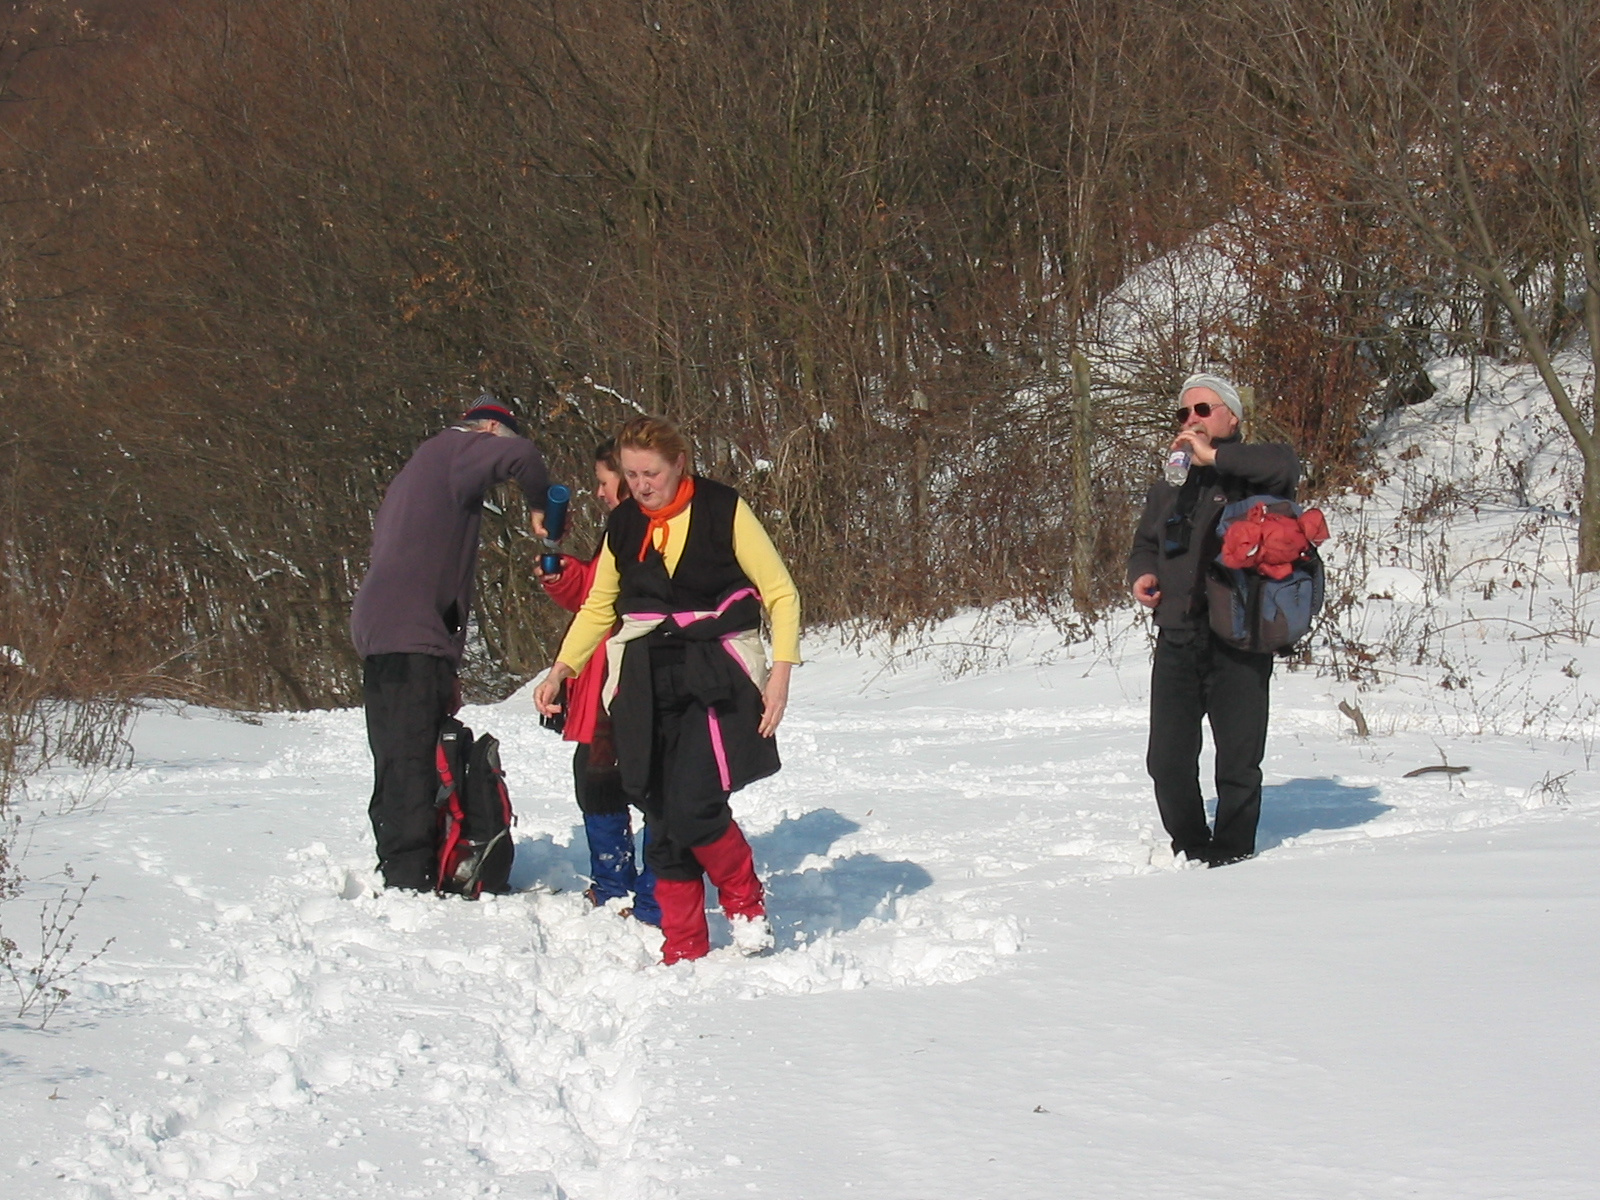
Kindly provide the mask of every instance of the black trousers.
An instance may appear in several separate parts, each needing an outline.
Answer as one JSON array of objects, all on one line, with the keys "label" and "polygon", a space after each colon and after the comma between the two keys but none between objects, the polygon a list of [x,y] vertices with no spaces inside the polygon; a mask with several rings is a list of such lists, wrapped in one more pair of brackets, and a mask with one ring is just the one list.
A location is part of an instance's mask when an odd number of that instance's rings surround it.
[{"label": "black trousers", "polygon": [[363,663],[363,692],[369,742],[374,761],[375,781],[369,809],[380,867],[387,887],[431,891],[437,866],[436,748],[442,721],[455,707],[456,668],[446,659],[432,655],[394,653],[368,656]]},{"label": "black trousers", "polygon": [[[661,879],[689,881],[701,879],[702,867],[692,852],[693,847],[706,845],[723,836],[732,820],[728,791],[722,789],[717,764],[707,754],[690,746],[682,735],[691,722],[706,722],[706,711],[685,688],[683,661],[652,650],[651,669],[654,698],[654,726],[649,786],[640,801],[649,829],[645,860]],[[696,737],[693,747],[702,745]]]},{"label": "black trousers", "polygon": [[[1262,765],[1267,731],[1273,655],[1249,653],[1229,647],[1208,630],[1159,632],[1153,664],[1147,769],[1153,781],[1159,811],[1175,852],[1210,862],[1223,862],[1253,855],[1261,804]],[[1214,831],[1207,826],[1199,778],[1202,718],[1209,719],[1215,752],[1217,807]]]},{"label": "black trousers", "polygon": [[576,800],[583,815],[603,815],[626,811],[629,806],[615,762],[614,755],[604,752],[597,757],[591,743],[576,743],[573,764]]}]

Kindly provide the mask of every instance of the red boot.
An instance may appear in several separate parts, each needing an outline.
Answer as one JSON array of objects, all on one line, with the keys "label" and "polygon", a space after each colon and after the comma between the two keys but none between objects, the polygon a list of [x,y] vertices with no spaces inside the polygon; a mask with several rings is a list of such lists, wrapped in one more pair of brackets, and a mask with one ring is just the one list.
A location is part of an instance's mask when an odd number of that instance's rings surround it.
[{"label": "red boot", "polygon": [[765,915],[763,887],[755,873],[750,846],[736,823],[731,822],[724,834],[710,844],[693,848],[692,853],[704,868],[717,890],[722,909],[729,918],[757,918]]},{"label": "red boot", "polygon": [[703,880],[687,881],[673,880],[657,877],[655,884],[655,895],[661,911],[661,928],[665,938],[663,949],[663,964],[670,965],[679,961],[704,957],[709,951],[709,936],[705,913],[705,896]]}]

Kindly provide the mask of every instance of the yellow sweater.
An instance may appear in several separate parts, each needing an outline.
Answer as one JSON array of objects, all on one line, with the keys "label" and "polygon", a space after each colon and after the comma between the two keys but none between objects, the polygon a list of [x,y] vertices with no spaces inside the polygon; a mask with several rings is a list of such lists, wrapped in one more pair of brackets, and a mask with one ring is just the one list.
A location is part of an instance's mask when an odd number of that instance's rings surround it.
[{"label": "yellow sweater", "polygon": [[[737,503],[733,527],[733,548],[737,563],[759,592],[771,625],[774,661],[801,663],[799,652],[800,606],[798,592],[785,565],[763,526],[742,497]],[[556,659],[576,673],[581,670],[616,620],[615,605],[620,589],[620,576],[608,543],[603,541],[588,597],[568,630]],[[691,504],[667,523],[668,537],[663,559],[669,575],[674,574],[685,545],[695,506]]]}]

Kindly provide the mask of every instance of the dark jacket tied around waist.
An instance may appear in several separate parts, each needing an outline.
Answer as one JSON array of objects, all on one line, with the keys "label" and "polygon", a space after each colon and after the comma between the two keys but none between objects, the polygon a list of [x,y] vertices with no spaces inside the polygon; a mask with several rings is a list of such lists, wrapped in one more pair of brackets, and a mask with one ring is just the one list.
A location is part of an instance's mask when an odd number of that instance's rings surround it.
[{"label": "dark jacket tied around waist", "polygon": [[761,599],[734,555],[733,526],[738,497],[732,488],[697,476],[687,539],[674,574],[669,575],[661,554],[652,545],[639,560],[649,520],[633,499],[620,504],[608,521],[606,538],[620,575],[617,609],[623,623],[607,647],[610,665],[606,688],[623,786],[631,795],[643,795],[648,785],[655,721],[654,671],[682,666],[683,687],[698,711],[684,724],[689,741],[679,747],[714,771],[722,792],[734,791],[781,768],[775,739],[759,735],[766,664],[760,640]]}]

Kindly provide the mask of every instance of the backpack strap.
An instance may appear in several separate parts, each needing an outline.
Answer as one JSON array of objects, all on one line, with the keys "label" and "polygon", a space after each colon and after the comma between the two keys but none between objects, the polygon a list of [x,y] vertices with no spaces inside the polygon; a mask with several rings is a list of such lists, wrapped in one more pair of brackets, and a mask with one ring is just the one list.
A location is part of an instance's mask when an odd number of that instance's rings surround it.
[{"label": "backpack strap", "polygon": [[436,748],[436,768],[439,784],[435,799],[435,808],[442,809],[446,806],[452,794],[458,792],[463,782],[464,770],[474,738],[470,730],[454,716],[444,718]]}]

